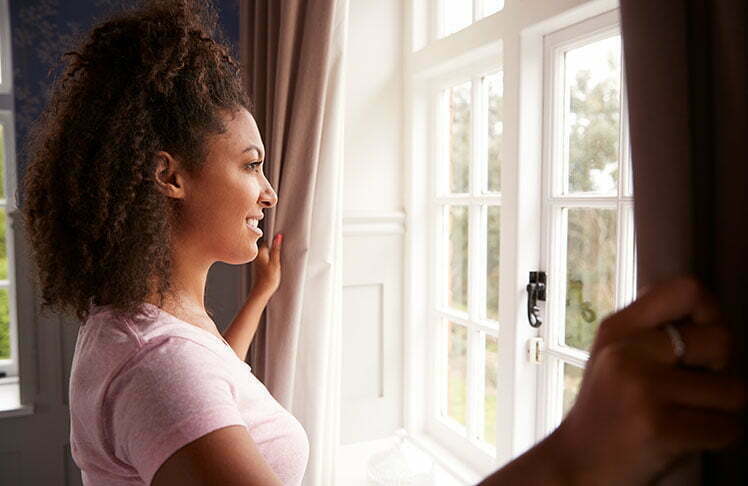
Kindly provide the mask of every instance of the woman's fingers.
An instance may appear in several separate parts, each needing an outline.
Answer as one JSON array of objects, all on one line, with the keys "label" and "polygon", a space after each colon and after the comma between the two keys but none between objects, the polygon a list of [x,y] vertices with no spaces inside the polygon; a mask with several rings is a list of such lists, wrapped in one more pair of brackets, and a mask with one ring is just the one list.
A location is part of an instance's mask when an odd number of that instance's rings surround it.
[{"label": "woman's fingers", "polygon": [[272,262],[276,264],[280,264],[280,257],[281,249],[283,238],[282,234],[278,233],[274,238],[273,245],[270,256]]},{"label": "woman's fingers", "polygon": [[725,412],[739,412],[744,409],[748,401],[748,391],[743,380],[723,373],[714,373],[707,371],[668,367],[655,373],[659,375],[656,386],[652,391],[668,403],[689,408],[697,408]]},{"label": "woman's fingers", "polygon": [[684,345],[684,354],[679,360],[675,353],[675,349],[671,338],[663,328],[649,329],[627,339],[636,341],[638,347],[651,359],[662,364],[671,365],[681,364],[692,367],[703,367],[715,371],[724,370],[729,362],[731,347],[731,341],[729,332],[725,326],[712,324],[700,325],[691,325],[678,326],[678,331],[682,338]]},{"label": "woman's fingers", "polygon": [[593,351],[646,329],[660,326],[664,323],[686,319],[702,324],[708,324],[719,318],[719,309],[714,298],[708,295],[705,288],[693,277],[689,276],[671,280],[652,286],[650,290],[627,307],[606,319],[601,325],[594,345]]},{"label": "woman's fingers", "polygon": [[259,246],[258,250],[258,254],[256,260],[263,263],[267,262],[269,258],[269,250],[266,244],[264,242]]},{"label": "woman's fingers", "polygon": [[700,409],[692,409],[679,407],[667,411],[663,416],[662,423],[658,425],[655,431],[668,441],[673,452],[678,453],[708,449],[718,449],[729,445],[739,438],[742,433],[743,424],[738,415]]}]

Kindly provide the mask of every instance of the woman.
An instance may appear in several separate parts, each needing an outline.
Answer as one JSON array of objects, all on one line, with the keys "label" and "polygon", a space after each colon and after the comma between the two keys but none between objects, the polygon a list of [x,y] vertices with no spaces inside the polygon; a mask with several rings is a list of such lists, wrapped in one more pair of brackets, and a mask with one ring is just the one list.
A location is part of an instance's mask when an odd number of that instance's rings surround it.
[{"label": "woman", "polygon": [[[76,52],[55,89],[47,111],[32,135],[31,160],[25,177],[26,217],[45,307],[74,312],[84,323],[79,330],[70,382],[71,446],[86,485],[299,485],[307,463],[309,443],[301,425],[272,398],[244,361],[262,309],[279,284],[281,239],[277,235],[271,250],[256,243],[262,235],[256,224],[278,200],[262,171],[263,144],[240,80],[238,67],[223,46],[213,41],[216,15],[199,1],[155,0],[100,24]],[[746,402],[744,385],[721,373],[728,355],[727,340],[712,301],[692,279],[682,279],[657,287],[629,307],[606,320],[597,338],[578,400],[560,428],[540,444],[486,480],[484,484],[641,484],[689,451],[725,445],[736,436],[737,413]],[[244,307],[223,338],[203,305],[207,269],[216,261],[241,264],[258,259],[259,277]],[[684,321],[679,330],[660,326],[678,318]],[[706,366],[698,371],[677,364]]]}]

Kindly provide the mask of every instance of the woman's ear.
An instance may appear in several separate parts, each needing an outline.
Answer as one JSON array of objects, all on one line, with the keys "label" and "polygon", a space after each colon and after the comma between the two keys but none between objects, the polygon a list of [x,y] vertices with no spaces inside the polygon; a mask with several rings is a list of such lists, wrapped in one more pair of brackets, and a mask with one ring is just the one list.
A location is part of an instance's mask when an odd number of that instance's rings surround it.
[{"label": "woman's ear", "polygon": [[154,156],[156,160],[156,167],[154,175],[154,180],[158,189],[167,196],[172,198],[181,199],[185,198],[185,188],[183,175],[178,161],[167,152],[159,151]]}]

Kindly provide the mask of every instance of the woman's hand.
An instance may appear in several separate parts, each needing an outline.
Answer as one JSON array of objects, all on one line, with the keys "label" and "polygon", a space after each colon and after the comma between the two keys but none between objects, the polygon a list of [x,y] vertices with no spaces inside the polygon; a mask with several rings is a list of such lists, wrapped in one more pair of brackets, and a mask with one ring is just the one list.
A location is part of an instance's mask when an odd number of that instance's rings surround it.
[{"label": "woman's hand", "polygon": [[[562,424],[554,433],[561,474],[570,484],[645,485],[688,452],[724,447],[739,437],[743,426],[741,414],[747,402],[746,382],[725,372],[730,352],[730,338],[714,299],[694,278],[682,278],[660,284],[621,311],[608,317],[601,325],[595,341],[576,403]],[[662,326],[674,322],[685,345],[683,355],[679,358],[675,354],[676,344]]]},{"label": "woman's hand", "polygon": [[271,248],[269,249],[265,243],[261,244],[257,257],[254,261],[255,271],[255,280],[251,290],[251,297],[257,299],[269,300],[279,287],[281,279],[281,250],[283,234],[276,234]]}]

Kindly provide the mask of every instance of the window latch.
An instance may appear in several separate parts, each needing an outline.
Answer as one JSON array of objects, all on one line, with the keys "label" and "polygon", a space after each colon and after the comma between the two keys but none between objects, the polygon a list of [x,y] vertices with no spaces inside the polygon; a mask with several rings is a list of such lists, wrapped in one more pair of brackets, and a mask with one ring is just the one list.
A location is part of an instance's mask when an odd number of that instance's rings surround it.
[{"label": "window latch", "polygon": [[541,312],[536,302],[546,300],[546,273],[541,271],[531,271],[529,274],[529,282],[526,288],[528,293],[527,308],[527,314],[529,323],[531,327],[537,328],[541,326],[543,322],[539,314]]}]

